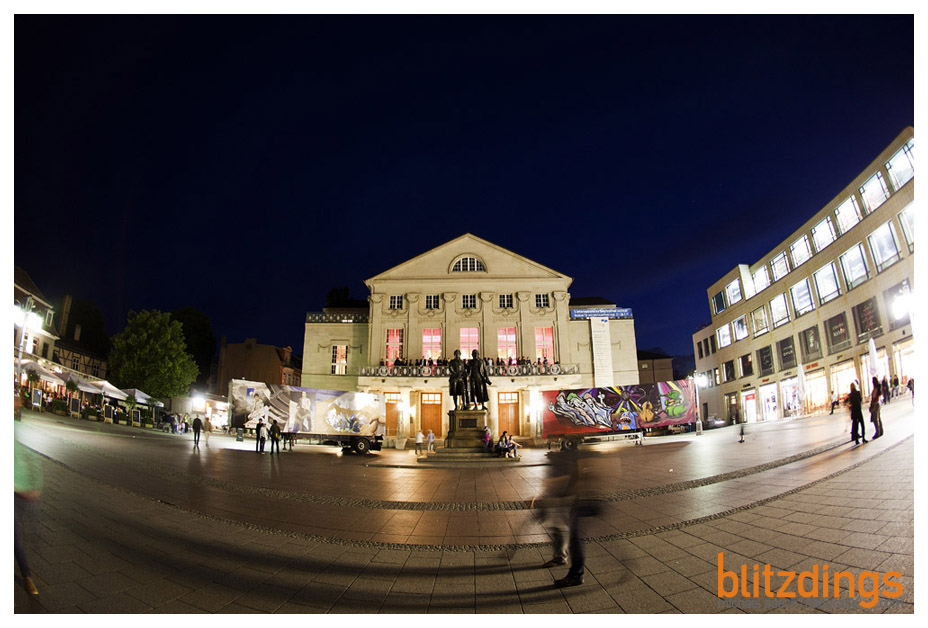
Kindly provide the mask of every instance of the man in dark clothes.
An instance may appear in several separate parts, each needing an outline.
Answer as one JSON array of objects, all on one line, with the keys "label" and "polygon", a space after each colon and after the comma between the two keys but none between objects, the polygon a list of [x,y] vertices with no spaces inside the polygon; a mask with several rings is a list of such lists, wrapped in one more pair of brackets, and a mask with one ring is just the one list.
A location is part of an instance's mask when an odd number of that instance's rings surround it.
[{"label": "man in dark clothes", "polygon": [[194,443],[194,447],[198,449],[200,437],[200,433],[203,425],[201,420],[199,416],[196,416],[193,421]]}]

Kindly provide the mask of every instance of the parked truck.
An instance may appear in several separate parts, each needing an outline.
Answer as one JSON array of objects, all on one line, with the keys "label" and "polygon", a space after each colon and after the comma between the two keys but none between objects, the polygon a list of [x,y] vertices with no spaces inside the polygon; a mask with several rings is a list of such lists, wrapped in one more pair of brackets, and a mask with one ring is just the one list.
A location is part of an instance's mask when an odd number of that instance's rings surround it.
[{"label": "parked truck", "polygon": [[692,379],[613,387],[566,390],[541,391],[544,403],[543,416],[543,437],[550,442],[558,442],[563,448],[571,450],[586,442],[633,439],[640,445],[644,430],[657,427],[684,426],[697,421],[696,388]]},{"label": "parked truck", "polygon": [[377,394],[274,385],[234,378],[229,384],[230,428],[255,429],[260,418],[268,427],[276,420],[284,437],[316,444],[336,446],[362,455],[382,448],[385,420],[385,406],[383,396]]}]

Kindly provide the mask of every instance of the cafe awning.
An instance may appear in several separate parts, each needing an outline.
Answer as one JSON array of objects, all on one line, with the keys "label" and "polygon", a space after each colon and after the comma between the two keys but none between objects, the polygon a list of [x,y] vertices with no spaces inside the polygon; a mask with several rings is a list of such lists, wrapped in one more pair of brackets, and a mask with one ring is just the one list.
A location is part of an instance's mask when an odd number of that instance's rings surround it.
[{"label": "cafe awning", "polygon": [[57,385],[64,385],[64,382],[59,375],[46,369],[35,362],[29,361],[23,361],[21,365],[23,370],[37,373],[41,380]]},{"label": "cafe awning", "polygon": [[162,402],[155,399],[149,395],[137,389],[123,389],[123,392],[128,396],[134,396],[138,403],[149,406],[164,407]]},{"label": "cafe awning", "polygon": [[94,394],[100,394],[100,388],[93,385],[74,373],[66,372],[59,375],[65,383],[72,382],[76,385],[79,391]]},{"label": "cafe awning", "polygon": [[127,395],[106,380],[99,380],[91,383],[99,388],[102,393],[107,397],[120,400],[126,400]]}]

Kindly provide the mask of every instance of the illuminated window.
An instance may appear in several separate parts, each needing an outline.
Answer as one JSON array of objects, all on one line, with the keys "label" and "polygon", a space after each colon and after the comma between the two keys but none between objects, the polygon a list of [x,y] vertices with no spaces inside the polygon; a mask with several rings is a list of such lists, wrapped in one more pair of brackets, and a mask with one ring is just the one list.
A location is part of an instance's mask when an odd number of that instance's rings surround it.
[{"label": "illuminated window", "polygon": [[794,269],[798,267],[811,257],[811,251],[807,237],[804,235],[790,246],[790,254],[792,258]]},{"label": "illuminated window", "polygon": [[430,358],[434,360],[441,357],[441,328],[424,328],[422,334],[422,356],[425,360]]},{"label": "illuminated window", "polygon": [[763,266],[756,271],[752,275],[755,293],[759,293],[770,285],[769,274],[766,266]]},{"label": "illuminated window", "polygon": [[402,309],[403,305],[403,296],[389,296],[389,309],[393,310],[397,310]]},{"label": "illuminated window", "polygon": [[869,276],[862,244],[859,243],[844,253],[840,258],[841,265],[844,275],[847,289],[850,290],[864,282],[869,278]]},{"label": "illuminated window", "polygon": [[754,333],[755,337],[767,332],[769,328],[768,320],[765,307],[761,306],[752,312],[752,320],[754,328]]},{"label": "illuminated window", "polygon": [[499,294],[499,307],[502,309],[508,309],[513,308],[513,294]]},{"label": "illuminated window", "polygon": [[472,309],[476,308],[476,294],[466,294],[462,296],[462,308],[467,309]]},{"label": "illuminated window", "polygon": [[554,354],[553,327],[535,327],[535,336],[536,358],[547,359],[550,363],[554,363]]},{"label": "illuminated window", "polygon": [[732,324],[735,340],[741,340],[747,338],[749,334],[746,315],[734,320]]},{"label": "illuminated window", "polygon": [[724,326],[717,329],[716,331],[716,335],[718,339],[718,345],[721,349],[728,346],[731,344],[731,336],[729,324],[725,324]]},{"label": "illuminated window", "polygon": [[895,190],[898,190],[914,177],[914,138],[908,141],[886,164],[886,168],[889,174]]},{"label": "illuminated window", "polygon": [[785,252],[782,252],[771,260],[771,265],[774,281],[777,281],[788,274],[790,270],[789,267],[787,257]]},{"label": "illuminated window", "polygon": [[829,263],[814,273],[814,279],[819,298],[820,304],[823,304],[841,295],[838,281],[836,269],[834,263]]},{"label": "illuminated window", "polygon": [[332,353],[331,374],[340,375],[345,375],[347,372],[347,353],[348,349],[347,345],[332,345]]},{"label": "illuminated window", "polygon": [[51,327],[53,318],[53,311],[51,310],[46,310],[45,315],[45,326],[47,327]]},{"label": "illuminated window", "polygon": [[452,268],[452,272],[469,272],[486,271],[486,269],[482,261],[481,261],[475,257],[466,256],[461,258],[455,262]]},{"label": "illuminated window", "polygon": [[790,320],[788,308],[785,295],[781,293],[770,301],[770,310],[774,328],[786,323]]},{"label": "illuminated window", "polygon": [[876,268],[877,272],[882,272],[883,270],[901,259],[900,253],[892,224],[890,221],[881,226],[868,237],[871,252]]},{"label": "illuminated window", "polygon": [[876,209],[888,198],[890,194],[885,182],[881,173],[877,172],[866,181],[860,188],[860,193],[868,213],[872,213]]},{"label": "illuminated window", "polygon": [[827,217],[812,228],[812,237],[816,252],[821,251],[836,239],[836,234],[830,217]]},{"label": "illuminated window", "polygon": [[915,231],[914,214],[914,204],[909,204],[898,216],[906,242],[910,252],[914,251],[914,235]]},{"label": "illuminated window", "polygon": [[498,357],[506,360],[517,357],[516,344],[516,327],[500,327],[498,330]]},{"label": "illuminated window", "polygon": [[403,357],[403,347],[404,329],[386,329],[386,360],[390,366],[399,357]]},{"label": "illuminated window", "polygon": [[790,288],[793,305],[796,317],[814,310],[814,305],[809,285],[808,279],[804,279],[797,283]]},{"label": "illuminated window", "polygon": [[845,233],[855,226],[861,220],[861,214],[856,197],[853,195],[836,208],[835,213],[837,221],[841,234]]},{"label": "illuminated window", "polygon": [[751,354],[742,355],[739,361],[740,362],[741,376],[746,377],[753,375],[753,363]]},{"label": "illuminated window", "polygon": [[478,328],[460,328],[460,350],[463,358],[470,358],[474,350],[479,350],[479,332]]},{"label": "illuminated window", "polygon": [[426,309],[440,309],[440,295],[427,295],[425,299],[425,303]]},{"label": "illuminated window", "polygon": [[726,287],[726,291],[729,305],[735,304],[742,299],[742,295],[740,285],[740,283],[737,279],[730,283]]},{"label": "illuminated window", "polygon": [[546,308],[550,307],[549,296],[548,294],[535,294],[535,304],[536,308]]}]

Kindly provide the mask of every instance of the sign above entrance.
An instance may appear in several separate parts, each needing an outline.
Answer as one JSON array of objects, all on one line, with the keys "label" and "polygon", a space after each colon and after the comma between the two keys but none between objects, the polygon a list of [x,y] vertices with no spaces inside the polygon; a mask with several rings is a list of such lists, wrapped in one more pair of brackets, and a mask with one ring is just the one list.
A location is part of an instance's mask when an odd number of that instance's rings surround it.
[{"label": "sign above entrance", "polygon": [[572,319],[605,318],[628,319],[633,318],[632,312],[632,308],[583,308],[581,309],[570,309],[570,316]]}]

